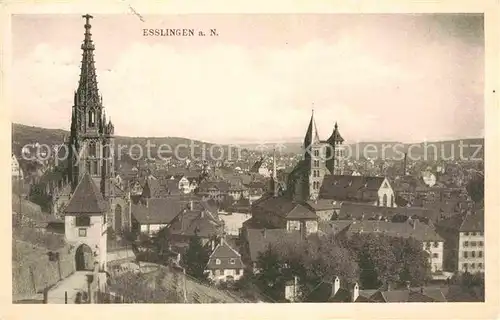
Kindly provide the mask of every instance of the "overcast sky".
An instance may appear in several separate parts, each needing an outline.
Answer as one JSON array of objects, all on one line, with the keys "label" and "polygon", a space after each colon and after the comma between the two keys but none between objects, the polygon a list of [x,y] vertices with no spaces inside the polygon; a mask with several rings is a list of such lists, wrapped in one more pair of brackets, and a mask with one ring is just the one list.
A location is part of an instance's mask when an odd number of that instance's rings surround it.
[{"label": "overcast sky", "polygon": [[[107,113],[115,125],[115,134],[135,136],[178,136],[223,143],[252,142],[301,141],[306,130],[313,102],[317,125],[322,139],[327,139],[337,120],[342,134],[347,141],[416,141],[484,136],[484,46],[483,17],[478,15],[265,15],[231,15],[144,16],[144,23],[135,15],[94,15],[92,31],[99,87]],[[69,129],[73,93],[77,86],[85,21],[78,15],[19,15],[12,18],[13,46],[13,121],[24,124],[55,128]],[[144,37],[142,28],[174,28],[217,29],[219,37]]]}]

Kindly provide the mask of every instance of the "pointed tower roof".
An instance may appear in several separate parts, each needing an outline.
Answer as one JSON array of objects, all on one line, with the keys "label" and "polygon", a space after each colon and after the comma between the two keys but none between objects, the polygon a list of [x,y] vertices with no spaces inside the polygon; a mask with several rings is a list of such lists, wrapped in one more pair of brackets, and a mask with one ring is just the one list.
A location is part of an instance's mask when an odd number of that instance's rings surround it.
[{"label": "pointed tower roof", "polygon": [[304,147],[306,148],[312,144],[314,144],[320,142],[320,141],[316,125],[314,118],[314,111],[313,109],[312,113],[308,128],[304,139]]},{"label": "pointed tower roof", "polygon": [[340,134],[338,129],[338,125],[336,121],[334,128],[334,129],[331,136],[329,137],[327,141],[330,143],[337,142],[344,142],[344,140]]},{"label": "pointed tower roof", "polygon": [[90,31],[91,27],[90,23],[91,15],[88,14],[81,16],[86,19],[85,28],[85,34],[84,41],[81,47],[83,51],[81,69],[79,84],[77,92],[80,99],[82,99],[88,103],[95,105],[100,105],[101,100],[98,92],[97,81],[94,58],[94,52],[95,48],[91,37],[92,35]]},{"label": "pointed tower roof", "polygon": [[107,207],[106,203],[103,198],[101,193],[99,192],[99,188],[97,187],[88,173],[85,174],[80,181],[77,186],[70,200],[68,205],[65,210],[65,214],[101,214],[105,212]]}]

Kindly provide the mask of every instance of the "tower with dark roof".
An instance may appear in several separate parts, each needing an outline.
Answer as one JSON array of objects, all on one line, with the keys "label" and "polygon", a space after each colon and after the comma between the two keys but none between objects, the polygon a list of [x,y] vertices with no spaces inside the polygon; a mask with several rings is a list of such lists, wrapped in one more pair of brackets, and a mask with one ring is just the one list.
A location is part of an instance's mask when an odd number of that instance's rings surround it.
[{"label": "tower with dark roof", "polygon": [[317,199],[324,176],[330,173],[327,168],[325,160],[325,156],[328,149],[327,142],[320,140],[313,112],[306,132],[303,144],[304,151],[303,160],[300,161],[290,174],[288,180],[287,192],[296,202],[303,202],[309,200]]},{"label": "tower with dark roof", "polygon": [[114,127],[111,121],[107,122],[102,98],[98,90],[94,56],[94,45],[92,38],[90,20],[93,17],[87,14],[82,17],[86,19],[84,40],[81,46],[83,53],[79,83],[74,95],[69,143],[69,152],[68,173],[73,191],[85,173],[89,174],[94,181],[100,186],[101,193],[104,195],[108,192],[106,180],[114,177],[114,159],[113,155],[114,143]]},{"label": "tower with dark roof", "polygon": [[337,123],[336,121],[333,131],[331,135],[327,140],[329,146],[327,149],[326,165],[331,174],[336,175],[343,175],[344,169],[345,147],[343,144],[344,140],[340,134]]}]

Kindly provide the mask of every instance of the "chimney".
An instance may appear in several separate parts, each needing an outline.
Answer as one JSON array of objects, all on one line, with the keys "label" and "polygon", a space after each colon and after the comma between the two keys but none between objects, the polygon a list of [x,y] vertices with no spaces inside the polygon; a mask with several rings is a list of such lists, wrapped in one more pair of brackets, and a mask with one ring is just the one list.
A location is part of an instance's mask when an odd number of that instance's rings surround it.
[{"label": "chimney", "polygon": [[[189,206],[190,211],[194,210],[193,209],[193,201],[191,200],[190,199]],[[203,215],[203,212],[202,213]]]},{"label": "chimney", "polygon": [[424,292],[424,288],[425,287],[421,286],[420,291],[421,294],[425,293]]},{"label": "chimney", "polygon": [[215,240],[212,240],[211,243],[211,251],[213,252],[215,248]]},{"label": "chimney", "polygon": [[333,288],[332,297],[336,295],[336,294],[340,288],[340,281],[338,277],[335,277],[333,285]]},{"label": "chimney", "polygon": [[418,224],[418,219],[414,219],[413,222],[413,227],[414,231],[416,228],[417,222]]},{"label": "chimney", "polygon": [[405,282],[407,290],[410,290],[410,281],[407,281]]},{"label": "chimney", "polygon": [[353,287],[352,294],[352,302],[355,302],[359,296],[359,286],[357,282],[356,282]]},{"label": "chimney", "polygon": [[263,237],[266,238],[266,230],[264,227],[263,232]]},{"label": "chimney", "polygon": [[390,281],[386,281],[386,291],[391,291],[391,285]]}]

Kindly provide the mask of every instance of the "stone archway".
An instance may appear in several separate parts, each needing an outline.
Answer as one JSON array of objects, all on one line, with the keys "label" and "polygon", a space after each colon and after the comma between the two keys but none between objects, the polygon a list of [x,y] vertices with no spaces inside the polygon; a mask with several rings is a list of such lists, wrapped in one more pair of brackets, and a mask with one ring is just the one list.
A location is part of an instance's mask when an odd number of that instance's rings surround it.
[{"label": "stone archway", "polygon": [[122,229],[122,208],[120,204],[117,204],[115,208],[114,227],[115,232],[120,232]]},{"label": "stone archway", "polygon": [[93,270],[94,266],[94,258],[92,250],[89,246],[85,244],[81,244],[76,250],[75,257],[75,263],[76,271],[91,270]]}]

